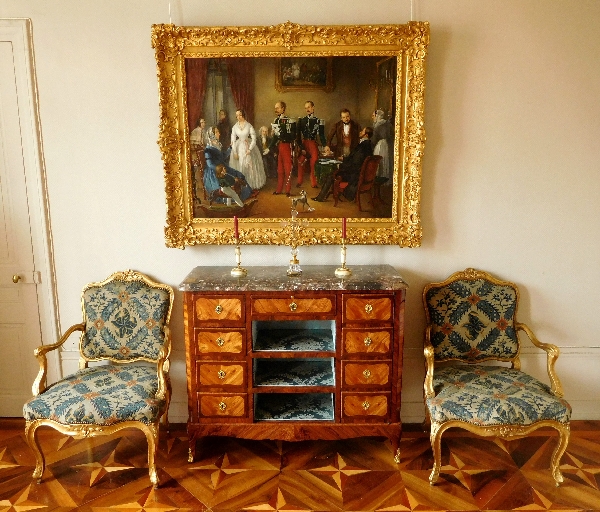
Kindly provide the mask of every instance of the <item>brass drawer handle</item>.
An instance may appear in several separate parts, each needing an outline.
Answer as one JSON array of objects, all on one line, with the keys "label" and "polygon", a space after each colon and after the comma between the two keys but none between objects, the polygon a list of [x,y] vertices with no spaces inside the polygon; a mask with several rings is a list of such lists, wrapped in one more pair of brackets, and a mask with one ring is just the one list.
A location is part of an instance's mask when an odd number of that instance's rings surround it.
[{"label": "brass drawer handle", "polygon": [[370,408],[370,404],[366,399],[362,404],[363,409],[366,411]]},{"label": "brass drawer handle", "polygon": [[372,339],[368,336],[364,339],[364,344],[367,348],[368,347],[372,344]]},{"label": "brass drawer handle", "polygon": [[215,311],[217,314],[221,314],[223,312],[223,308],[220,304],[215,307]]},{"label": "brass drawer handle", "polygon": [[223,379],[226,377],[226,372],[223,370],[219,370],[217,373],[218,378],[222,380]]},{"label": "brass drawer handle", "polygon": [[221,337],[219,336],[215,341],[215,342],[217,345],[217,346],[221,347],[225,344],[225,340]]},{"label": "brass drawer handle", "polygon": [[363,376],[367,379],[369,379],[371,376],[371,371],[369,369],[365,369],[363,372]]},{"label": "brass drawer handle", "polygon": [[369,314],[371,314],[373,310],[373,308],[372,304],[368,303],[367,303],[364,308],[366,313]]},{"label": "brass drawer handle", "polygon": [[221,411],[225,411],[227,407],[227,404],[225,402],[221,401],[218,405],[218,406]]},{"label": "brass drawer handle", "polygon": [[297,304],[297,303],[293,301],[289,305],[289,307],[292,312],[297,310],[298,305]]}]

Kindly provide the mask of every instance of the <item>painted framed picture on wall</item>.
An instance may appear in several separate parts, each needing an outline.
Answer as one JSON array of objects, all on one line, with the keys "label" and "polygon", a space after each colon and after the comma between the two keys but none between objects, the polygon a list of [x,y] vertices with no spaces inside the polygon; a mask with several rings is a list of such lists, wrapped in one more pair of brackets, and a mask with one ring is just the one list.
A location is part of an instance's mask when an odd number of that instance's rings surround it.
[{"label": "painted framed picture on wall", "polygon": [[240,244],[289,244],[289,230],[281,228],[293,209],[304,222],[300,244],[336,244],[341,240],[341,218],[347,219],[347,244],[395,244],[412,248],[421,244],[420,197],[422,159],[425,140],[424,119],[425,67],[430,28],[427,22],[411,22],[405,25],[337,26],[310,26],[288,23],[266,27],[179,27],[171,25],[152,26],[152,45],[155,50],[159,90],[160,118],[159,143],[163,157],[166,188],[167,218],[165,230],[166,246],[182,248],[189,244],[234,244],[232,217],[239,218]]}]

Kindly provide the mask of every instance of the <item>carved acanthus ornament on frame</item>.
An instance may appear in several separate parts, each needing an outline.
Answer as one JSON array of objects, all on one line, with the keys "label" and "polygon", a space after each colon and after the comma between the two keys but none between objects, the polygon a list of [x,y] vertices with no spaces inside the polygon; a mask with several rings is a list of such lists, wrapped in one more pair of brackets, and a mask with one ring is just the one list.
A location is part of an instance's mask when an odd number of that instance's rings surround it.
[{"label": "carved acanthus ornament on frame", "polygon": [[[194,216],[191,193],[190,149],[185,80],[185,58],[324,56],[328,57],[361,56],[391,56],[396,58],[395,105],[393,167],[393,198],[390,217],[348,219],[348,244],[383,244],[416,247],[421,245],[422,233],[420,214],[422,160],[425,142],[424,115],[425,71],[430,25],[426,22],[410,22],[404,25],[336,26],[301,25],[287,22],[276,26],[252,27],[182,27],[166,24],[152,26],[152,46],[155,50],[159,88],[160,120],[158,143],[163,157],[167,210],[165,240],[168,247],[183,248],[187,245],[206,244],[235,244],[233,224],[229,218],[199,218]],[[290,244],[288,232],[281,228],[281,218],[249,218],[240,219],[240,244]],[[311,218],[299,245],[320,244],[339,244],[341,239],[340,218]]]}]

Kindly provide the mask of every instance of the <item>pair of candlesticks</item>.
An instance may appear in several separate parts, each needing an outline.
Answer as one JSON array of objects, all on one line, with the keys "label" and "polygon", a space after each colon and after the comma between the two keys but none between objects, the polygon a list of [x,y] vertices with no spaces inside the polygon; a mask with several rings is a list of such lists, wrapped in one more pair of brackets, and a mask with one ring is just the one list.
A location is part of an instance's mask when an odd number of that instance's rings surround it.
[{"label": "pair of candlesticks", "polygon": [[[239,229],[237,216],[234,216],[234,232],[235,244],[236,266],[230,270],[233,277],[245,277],[247,274],[247,270],[241,266],[241,248],[239,244]],[[341,261],[341,266],[335,270],[335,275],[340,278],[348,277],[353,273],[350,269],[346,267],[346,218],[342,218]],[[297,247],[292,247],[292,258],[287,274],[291,277],[300,275],[302,273],[297,256]]]}]

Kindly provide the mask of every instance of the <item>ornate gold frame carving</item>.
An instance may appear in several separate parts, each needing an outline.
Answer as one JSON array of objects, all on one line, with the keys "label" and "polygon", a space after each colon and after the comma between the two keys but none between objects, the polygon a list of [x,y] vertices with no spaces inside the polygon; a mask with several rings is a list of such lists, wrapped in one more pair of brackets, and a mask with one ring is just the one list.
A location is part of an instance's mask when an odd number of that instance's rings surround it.
[{"label": "ornate gold frame carving", "polygon": [[[421,245],[422,233],[420,214],[422,160],[425,141],[424,115],[425,67],[429,38],[429,24],[425,22],[410,22],[404,25],[334,26],[301,25],[288,22],[275,26],[253,27],[182,27],[166,24],[152,25],[152,45],[156,55],[160,110],[159,144],[163,157],[167,210],[165,240],[168,247],[183,248],[187,245],[206,244],[235,244],[232,219],[193,217],[189,136],[185,87],[185,56],[207,57],[366,56],[391,56],[397,58],[395,115],[394,184],[391,218],[348,219],[349,231],[346,244],[383,244],[416,247]],[[281,218],[249,218],[239,219],[239,244],[290,244],[289,234],[281,228]],[[310,219],[299,244],[339,244],[341,240],[341,223],[339,218]]]}]

